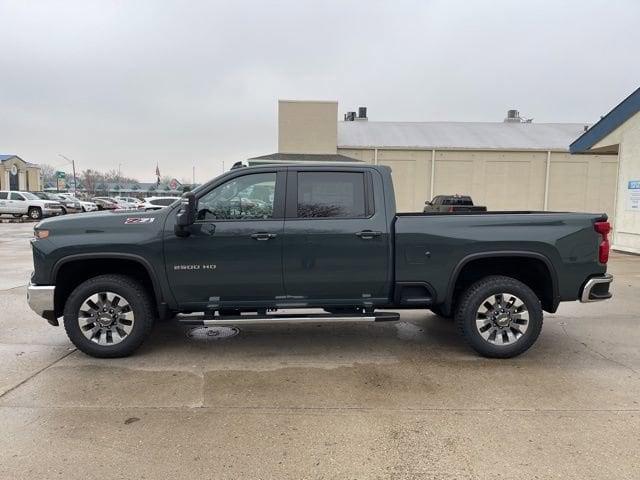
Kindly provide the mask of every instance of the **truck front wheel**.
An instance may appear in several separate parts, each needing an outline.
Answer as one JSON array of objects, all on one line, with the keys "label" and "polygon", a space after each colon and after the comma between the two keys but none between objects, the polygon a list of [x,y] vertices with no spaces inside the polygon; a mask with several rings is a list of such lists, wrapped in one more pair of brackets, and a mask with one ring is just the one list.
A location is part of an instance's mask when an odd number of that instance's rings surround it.
[{"label": "truck front wheel", "polygon": [[91,356],[102,358],[124,357],[134,352],[149,335],[154,321],[154,308],[149,294],[140,284],[128,276],[120,275],[103,275],[86,280],[74,289],[66,301],[64,311],[64,326],[69,338],[78,349]]},{"label": "truck front wheel", "polygon": [[28,210],[28,215],[31,219],[36,220],[38,220],[42,218],[42,210],[38,207],[30,207]]},{"label": "truck front wheel", "polygon": [[473,284],[464,292],[458,304],[455,317],[459,330],[469,345],[482,356],[494,358],[509,358],[517,356],[530,348],[539,336],[543,322],[543,314],[540,301],[534,292],[525,284],[511,277],[499,276],[489,276]]}]

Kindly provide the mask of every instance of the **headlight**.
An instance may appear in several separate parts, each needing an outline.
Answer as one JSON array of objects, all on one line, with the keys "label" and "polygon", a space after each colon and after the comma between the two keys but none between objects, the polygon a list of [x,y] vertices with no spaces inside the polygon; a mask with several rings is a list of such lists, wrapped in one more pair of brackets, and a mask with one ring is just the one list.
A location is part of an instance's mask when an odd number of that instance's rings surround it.
[{"label": "headlight", "polygon": [[41,229],[34,229],[34,237],[37,239],[44,239],[48,237],[50,232],[49,230]]}]

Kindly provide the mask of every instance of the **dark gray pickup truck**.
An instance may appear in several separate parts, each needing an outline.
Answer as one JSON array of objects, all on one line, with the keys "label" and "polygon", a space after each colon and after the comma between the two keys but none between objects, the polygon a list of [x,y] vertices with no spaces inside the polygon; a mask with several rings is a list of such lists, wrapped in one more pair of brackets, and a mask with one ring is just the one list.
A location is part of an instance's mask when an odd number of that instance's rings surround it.
[{"label": "dark gray pickup truck", "polygon": [[[168,207],[152,212],[101,212],[45,220],[36,225],[33,246],[34,271],[27,294],[30,307],[54,326],[60,317],[72,342],[82,351],[99,358],[130,355],[150,333],[154,320],[173,318],[189,324],[218,325],[312,322],[367,322],[399,319],[398,313],[379,310],[430,309],[443,317],[454,317],[467,343],[483,356],[507,358],[523,353],[536,341],[542,327],[543,311],[554,312],[561,301],[595,301],[610,298],[611,275],[606,274],[609,224],[605,214],[528,212],[396,213],[391,173],[387,167],[351,164],[281,165],[235,169],[205,184]],[[322,309],[322,313],[293,313],[288,309]]]}]

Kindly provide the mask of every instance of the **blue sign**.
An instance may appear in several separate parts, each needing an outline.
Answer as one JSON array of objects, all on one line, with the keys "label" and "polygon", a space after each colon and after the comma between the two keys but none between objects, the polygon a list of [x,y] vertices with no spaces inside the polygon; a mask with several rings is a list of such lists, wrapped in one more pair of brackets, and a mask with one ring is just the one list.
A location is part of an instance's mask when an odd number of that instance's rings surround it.
[{"label": "blue sign", "polygon": [[633,181],[629,181],[628,184],[628,189],[640,189],[640,180],[637,180]]}]

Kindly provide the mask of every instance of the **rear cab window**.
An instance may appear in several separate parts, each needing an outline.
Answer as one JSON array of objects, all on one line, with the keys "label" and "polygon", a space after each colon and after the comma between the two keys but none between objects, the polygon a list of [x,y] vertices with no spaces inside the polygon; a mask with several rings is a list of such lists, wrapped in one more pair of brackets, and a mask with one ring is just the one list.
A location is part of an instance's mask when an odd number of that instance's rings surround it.
[{"label": "rear cab window", "polygon": [[371,210],[368,206],[365,176],[364,172],[326,172],[300,171],[297,175],[297,199],[296,218],[366,218]]}]

